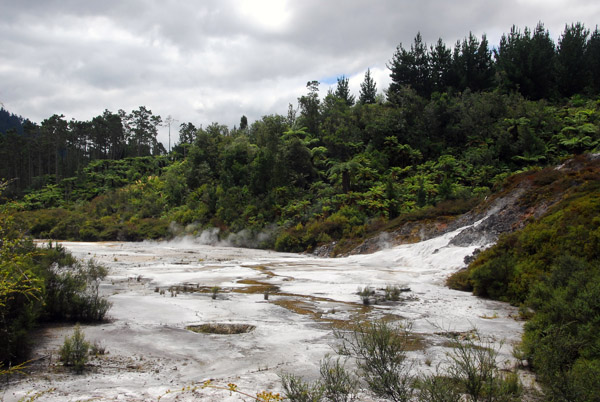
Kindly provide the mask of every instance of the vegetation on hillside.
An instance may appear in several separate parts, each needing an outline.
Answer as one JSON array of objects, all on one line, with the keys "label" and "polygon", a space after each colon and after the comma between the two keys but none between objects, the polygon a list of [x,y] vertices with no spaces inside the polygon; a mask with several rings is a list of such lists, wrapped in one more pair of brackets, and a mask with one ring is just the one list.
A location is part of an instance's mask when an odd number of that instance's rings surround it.
[{"label": "vegetation on hillside", "polygon": [[[592,400],[600,394],[600,354],[598,347],[600,340],[600,203],[600,159],[590,161],[580,158],[559,169],[546,169],[534,174],[522,174],[513,178],[513,185],[521,181],[530,181],[531,187],[521,201],[529,205],[538,205],[560,193],[562,199],[538,220],[533,220],[521,230],[501,237],[495,246],[482,252],[467,269],[456,274],[449,281],[453,286],[472,291],[477,295],[503,300],[521,306],[523,313],[529,320],[525,326],[525,333],[521,350],[522,358],[527,359],[538,374],[547,391],[547,395],[558,400]],[[580,165],[574,170],[568,165]]]},{"label": "vegetation on hillside", "polygon": [[[79,175],[28,193],[16,203],[32,235],[44,238],[95,240],[135,240],[168,236],[171,221],[192,233],[208,228],[219,228],[223,236],[244,230],[256,234],[263,232],[275,233],[253,245],[292,251],[309,250],[334,240],[359,238],[393,218],[434,205],[464,202],[488,195],[512,173],[558,162],[569,154],[597,149],[599,136],[600,103],[575,97],[561,105],[526,100],[521,95],[470,91],[425,99],[406,86],[396,99],[404,99],[405,107],[390,102],[350,106],[330,93],[319,108],[320,127],[316,136],[307,130],[308,116],[301,114],[296,120],[277,115],[267,116],[244,129],[229,132],[217,124],[193,130],[193,139],[177,145],[170,157],[139,157],[120,160],[97,160],[87,165]],[[273,224],[279,228],[276,233],[271,230]]]}]

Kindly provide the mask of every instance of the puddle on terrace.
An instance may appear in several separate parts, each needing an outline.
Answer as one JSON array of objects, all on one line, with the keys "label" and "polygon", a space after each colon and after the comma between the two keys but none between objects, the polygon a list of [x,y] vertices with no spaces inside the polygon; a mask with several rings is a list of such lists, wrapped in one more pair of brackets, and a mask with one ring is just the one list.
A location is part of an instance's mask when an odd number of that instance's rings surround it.
[{"label": "puddle on terrace", "polygon": [[[402,321],[403,317],[396,314],[376,311],[376,306],[355,302],[341,302],[322,297],[285,293],[279,292],[279,286],[251,279],[237,280],[237,283],[251,285],[247,287],[239,288],[219,289],[220,293],[263,294],[267,293],[272,298],[272,303],[293,313],[310,318],[318,325],[331,329],[347,331],[356,329],[357,323],[368,321],[376,315],[378,320],[390,323]],[[255,329],[255,326],[246,324],[233,324],[215,323],[213,324],[191,325],[185,328],[191,331],[208,334],[236,334],[249,332]],[[408,336],[407,351],[417,351],[426,349],[427,345],[424,336],[414,333]],[[213,293],[212,288],[207,286],[198,286],[184,285],[179,287],[185,292]]]},{"label": "puddle on terrace", "polygon": [[242,267],[247,268],[249,268],[258,271],[263,274],[267,275],[269,277],[273,277],[277,276],[274,272],[270,271],[266,266],[262,265],[242,265]]},{"label": "puddle on terrace", "polygon": [[[273,302],[277,305],[297,314],[309,317],[319,324],[323,324],[334,330],[349,331],[355,331],[361,323],[369,322],[372,317],[373,310],[373,306],[362,306],[355,304],[340,305],[341,308],[350,306],[355,309],[349,311],[347,318],[334,318],[330,316],[337,313],[334,306],[331,310],[324,312],[319,310],[316,305],[305,300],[291,299],[280,299]],[[426,349],[428,345],[424,337],[416,333],[410,333],[407,337],[406,351],[421,351]],[[387,323],[396,323],[403,320],[401,316],[389,313],[379,314],[377,319]]]},{"label": "puddle on terrace", "polygon": [[[344,302],[318,296],[280,292],[280,286],[254,279],[240,279],[235,283],[249,286],[226,288],[216,288],[219,295],[236,294],[263,294],[265,300],[296,314],[310,318],[318,325],[330,328],[346,330],[354,327],[357,322],[365,321],[374,317],[385,322],[396,322],[405,319],[399,315],[388,313],[384,310],[378,310],[376,306],[383,305],[387,306],[400,304],[404,300],[386,301],[368,305],[360,302]],[[215,295],[215,286],[207,286],[196,283],[186,283],[180,285],[170,286],[167,290],[156,287],[154,291],[164,295],[167,291],[173,296],[182,293],[196,293]],[[264,266],[258,269],[263,272]],[[278,276],[271,272],[272,277]]]}]

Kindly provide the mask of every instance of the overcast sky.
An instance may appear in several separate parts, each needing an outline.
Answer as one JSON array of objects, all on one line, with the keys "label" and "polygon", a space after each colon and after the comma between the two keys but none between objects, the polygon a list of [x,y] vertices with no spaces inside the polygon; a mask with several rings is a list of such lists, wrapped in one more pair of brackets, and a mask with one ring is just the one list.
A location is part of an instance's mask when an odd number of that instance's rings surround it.
[{"label": "overcast sky", "polygon": [[[11,112],[38,122],[55,114],[63,114],[69,119],[88,120],[107,109],[114,112],[123,109],[129,112],[143,105],[164,118],[169,115],[178,120],[171,128],[172,141],[177,138],[178,124],[189,121],[198,126],[217,122],[230,126],[239,125],[241,115],[246,115],[250,123],[266,114],[286,114],[288,104],[297,105],[297,98],[306,92],[306,81],[319,80],[321,96],[342,74],[350,78],[350,86],[355,95],[369,67],[381,93],[389,84],[389,72],[386,67],[399,43],[409,47],[418,30],[429,45],[440,37],[450,46],[472,32],[478,37],[486,33],[491,46],[497,46],[502,32],[508,32],[513,24],[521,28],[532,27],[542,20],[556,43],[566,24],[579,21],[592,30],[600,23],[600,1],[596,0],[319,0],[202,0],[152,0],[0,0],[0,102]],[[166,129],[161,129],[160,140],[167,146]]]}]

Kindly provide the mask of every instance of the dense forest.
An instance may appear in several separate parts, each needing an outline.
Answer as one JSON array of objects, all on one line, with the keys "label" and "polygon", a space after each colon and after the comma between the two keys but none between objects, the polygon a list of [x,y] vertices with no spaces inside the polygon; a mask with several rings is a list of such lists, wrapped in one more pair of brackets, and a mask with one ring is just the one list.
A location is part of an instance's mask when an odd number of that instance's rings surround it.
[{"label": "dense forest", "polygon": [[[461,214],[503,187],[514,174],[538,171],[575,155],[598,151],[600,144],[600,30],[591,31],[579,23],[567,25],[556,44],[540,22],[534,29],[513,27],[492,50],[485,35],[479,39],[471,33],[451,49],[441,39],[429,46],[418,33],[409,48],[399,45],[388,63],[392,83],[382,96],[368,70],[357,97],[350,93],[348,77],[339,77],[336,88],[321,96],[318,81],[308,82],[305,94],[283,114],[269,115],[251,123],[242,115],[239,126],[232,129],[217,123],[199,127],[189,122],[180,125],[178,142],[168,154],[156,138],[161,118],[142,105],[131,113],[106,111],[89,121],[66,121],[63,115],[53,115],[39,124],[0,110],[0,176],[9,183],[3,193],[12,221],[32,236],[57,239],[104,240],[138,240],[217,230],[221,239],[234,244],[306,252],[335,241],[334,253],[341,253],[367,236],[404,219]],[[583,277],[598,278],[598,249],[582,252],[586,238],[569,231],[569,250],[562,256],[552,254],[529,271],[532,262],[519,263],[539,251],[536,247],[513,247],[526,240],[509,237],[479,257],[457,282],[483,296],[500,298],[541,312],[548,295],[582,285]],[[597,346],[574,352],[561,361],[561,371],[544,374],[545,384],[555,384],[558,377],[569,378],[570,384],[547,391],[570,399],[583,378],[595,378],[600,360]],[[547,345],[547,331],[559,320],[543,314],[529,321],[523,354],[538,368],[546,364],[552,352],[565,348],[559,344]],[[570,226],[574,221],[551,216],[515,236],[546,236],[561,244],[561,231],[548,225]],[[588,220],[576,223],[598,238],[598,210],[597,198],[567,207],[590,214]],[[581,319],[590,329],[585,331],[586,342],[598,342],[598,322]],[[520,271],[498,276],[496,267],[508,265]],[[597,316],[599,305],[593,303],[584,307]],[[575,270],[573,280],[564,279],[571,267]],[[585,197],[598,190],[590,184]],[[597,295],[597,286],[588,292]],[[578,353],[586,353],[583,363]]]},{"label": "dense forest", "polygon": [[19,194],[28,189],[39,188],[45,185],[56,183],[62,179],[77,175],[90,161],[102,159],[118,160],[122,158],[164,154],[166,149],[157,140],[158,126],[163,120],[142,106],[128,114],[120,109],[117,114],[107,111],[89,121],[66,121],[63,115],[54,115],[46,119],[39,125],[10,113],[4,109],[0,110],[0,127],[2,131],[0,150],[2,157],[0,176],[11,181],[8,191]]}]

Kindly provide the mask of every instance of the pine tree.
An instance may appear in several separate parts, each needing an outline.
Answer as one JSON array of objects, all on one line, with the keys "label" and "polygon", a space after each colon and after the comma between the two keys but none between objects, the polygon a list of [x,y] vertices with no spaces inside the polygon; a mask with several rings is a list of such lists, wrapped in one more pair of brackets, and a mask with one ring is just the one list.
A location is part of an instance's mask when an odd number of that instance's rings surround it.
[{"label": "pine tree", "polygon": [[490,89],[493,85],[494,71],[494,66],[488,46],[487,38],[483,34],[481,42],[470,32],[468,37],[461,42],[457,42],[454,52],[453,59],[453,73],[455,74],[457,89],[462,90],[468,88],[473,91],[482,91]]},{"label": "pine tree", "polygon": [[590,31],[586,29],[582,23],[577,23],[565,27],[565,31],[559,40],[556,66],[557,70],[557,79],[559,91],[562,96],[569,97],[582,91],[586,85],[588,81],[585,59],[587,40]]},{"label": "pine tree", "polygon": [[377,92],[376,85],[370,74],[370,70],[369,68],[365,74],[364,82],[360,84],[359,103],[361,104],[372,104],[376,103],[376,98]]},{"label": "pine tree", "polygon": [[391,82],[387,92],[388,100],[393,103],[396,103],[396,99],[403,86],[411,85],[414,80],[411,76],[412,74],[412,67],[414,64],[414,55],[403,48],[402,43],[400,43],[397,47],[392,59],[387,67],[390,71]]},{"label": "pine tree", "polygon": [[393,103],[396,96],[404,86],[409,86],[415,90],[419,95],[428,97],[430,94],[430,59],[426,44],[423,42],[421,34],[417,33],[410,51],[405,50],[401,43],[397,48],[395,53],[388,67],[391,71],[390,75],[392,82],[388,90],[388,99]]},{"label": "pine tree", "polygon": [[451,50],[447,48],[441,37],[439,38],[435,46],[432,45],[430,49],[430,68],[431,90],[439,92],[445,92],[450,83],[450,72],[452,65],[452,59]]},{"label": "pine tree", "polygon": [[552,97],[555,92],[556,85],[555,76],[555,69],[556,47],[548,32],[540,21],[533,32],[528,53],[529,67],[529,75],[533,84],[531,91],[525,96],[535,100]]},{"label": "pine tree", "polygon": [[243,114],[240,120],[240,125],[239,129],[242,131],[246,130],[248,127],[248,121],[246,116],[244,115]]},{"label": "pine tree", "polygon": [[589,80],[590,80],[589,85],[590,90],[596,95],[600,93],[600,32],[597,26],[587,43],[585,55],[586,59],[586,64],[588,68]]},{"label": "pine tree", "polygon": [[512,91],[518,91],[527,98],[534,100],[550,97],[554,91],[554,68],[555,46],[548,32],[540,21],[532,33],[527,27],[522,33],[514,25],[508,35],[503,35],[498,48],[495,52],[496,66],[500,79],[500,87],[505,90]]},{"label": "pine tree", "polygon": [[343,100],[347,106],[352,106],[355,102],[355,97],[350,93],[349,86],[349,79],[344,76],[337,79],[337,87],[334,95],[339,99]]},{"label": "pine tree", "polygon": [[475,86],[478,91],[488,90],[494,86],[495,67],[492,58],[492,52],[489,50],[488,41],[485,33],[482,37],[477,53],[476,76],[477,83]]},{"label": "pine tree", "polygon": [[500,79],[499,83],[501,88],[507,91],[520,91],[522,94],[530,92],[530,88],[532,84],[529,74],[528,67],[528,58],[530,35],[528,28],[522,33],[517,27],[513,25],[508,35],[504,34],[502,35],[498,49],[494,51],[496,64]]},{"label": "pine tree", "polygon": [[314,80],[307,83],[308,94],[301,96],[298,100],[301,112],[300,119],[300,123],[306,126],[310,134],[316,137],[319,137],[320,114],[319,109],[320,105],[320,101],[318,93],[319,89],[319,82]]},{"label": "pine tree", "polygon": [[419,95],[429,97],[431,91],[430,78],[430,56],[425,42],[423,42],[420,32],[418,32],[411,47],[411,51],[414,55],[414,81],[412,85]]}]

